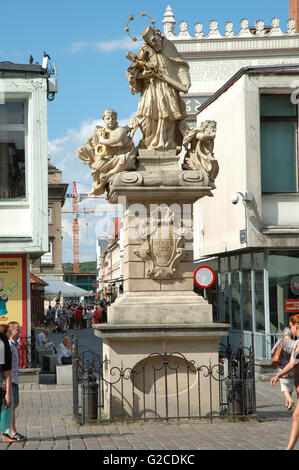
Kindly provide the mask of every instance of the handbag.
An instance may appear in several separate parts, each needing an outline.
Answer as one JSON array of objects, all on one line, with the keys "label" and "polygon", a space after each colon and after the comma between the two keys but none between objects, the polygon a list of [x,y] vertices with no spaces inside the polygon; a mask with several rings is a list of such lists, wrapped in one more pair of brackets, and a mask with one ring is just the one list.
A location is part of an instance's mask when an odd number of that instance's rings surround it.
[{"label": "handbag", "polygon": [[275,351],[271,359],[271,365],[277,366],[281,364],[283,345],[283,341],[281,340],[280,344],[279,344],[275,350]]},{"label": "handbag", "polygon": [[62,365],[72,364],[72,357],[70,356],[68,357],[62,357]]}]

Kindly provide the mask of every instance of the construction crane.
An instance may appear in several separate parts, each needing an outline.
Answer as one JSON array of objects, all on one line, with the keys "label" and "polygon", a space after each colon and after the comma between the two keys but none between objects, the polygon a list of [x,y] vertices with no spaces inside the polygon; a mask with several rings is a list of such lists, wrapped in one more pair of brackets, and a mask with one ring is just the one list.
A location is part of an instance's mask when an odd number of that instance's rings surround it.
[{"label": "construction crane", "polygon": [[[91,213],[95,214],[95,210],[88,210],[84,209],[80,212],[79,209],[78,204],[83,201],[87,199],[106,199],[106,196],[91,196],[87,193],[78,193],[77,188],[77,182],[74,181],[72,184],[72,194],[66,194],[66,198],[72,198],[72,211],[62,211],[62,213],[69,214],[73,214],[73,222],[72,226],[73,238],[73,271],[75,275],[74,277],[76,280],[76,273],[79,273],[79,214],[83,214],[86,215]],[[107,211],[107,208],[103,209],[103,210]]]},{"label": "construction crane", "polygon": [[79,273],[79,221],[78,221],[80,213],[86,214],[93,213],[96,211],[83,209],[83,211],[79,212],[78,203],[85,199],[90,198],[94,199],[87,194],[83,193],[82,194],[77,192],[77,185],[75,181],[72,184],[72,194],[67,194],[66,197],[72,197],[72,211],[62,211],[62,213],[69,213],[73,214],[73,222],[72,226],[73,236],[73,271],[76,279],[76,273]]}]

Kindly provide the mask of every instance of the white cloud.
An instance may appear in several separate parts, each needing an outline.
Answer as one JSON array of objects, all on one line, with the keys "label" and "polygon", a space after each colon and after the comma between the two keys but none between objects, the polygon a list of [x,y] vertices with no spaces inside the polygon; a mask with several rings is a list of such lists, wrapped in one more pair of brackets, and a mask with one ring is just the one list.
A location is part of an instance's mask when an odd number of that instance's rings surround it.
[{"label": "white cloud", "polygon": [[71,47],[68,49],[73,53],[75,53],[87,48],[88,47],[90,47],[90,44],[87,42],[81,41],[77,41],[79,42],[72,43]]},{"label": "white cloud", "polygon": [[124,38],[116,40],[107,41],[101,42],[97,42],[95,45],[96,48],[100,50],[106,51],[125,50],[132,49],[136,49],[140,47],[140,43],[138,46],[138,42],[134,42],[128,37],[124,37]]},{"label": "white cloud", "polygon": [[139,48],[142,44],[141,40],[136,42],[132,41],[132,39],[128,37],[123,37],[123,38],[106,41],[92,42],[79,41],[72,43],[69,49],[70,53],[76,53],[86,49],[94,49],[107,52],[119,50],[135,50]]}]

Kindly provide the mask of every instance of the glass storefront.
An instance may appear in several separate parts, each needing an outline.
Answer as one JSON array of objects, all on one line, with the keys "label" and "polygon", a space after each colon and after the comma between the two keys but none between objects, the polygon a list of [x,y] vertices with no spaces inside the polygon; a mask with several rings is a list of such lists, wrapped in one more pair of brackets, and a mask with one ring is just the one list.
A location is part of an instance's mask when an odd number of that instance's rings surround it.
[{"label": "glass storefront", "polygon": [[268,259],[269,287],[270,322],[271,333],[283,330],[288,324],[288,320],[289,314],[298,313],[299,310],[297,304],[299,304],[299,287],[297,290],[297,277],[299,279],[299,251],[289,250],[291,251],[283,250],[279,251],[270,251]]},{"label": "glass storefront", "polygon": [[[263,250],[230,255],[218,258],[218,264],[213,261],[213,268],[217,272],[218,280],[215,286],[217,290],[217,306],[214,310],[214,321],[230,323],[231,327],[231,336],[236,338],[236,342],[240,340],[240,336],[250,346],[250,332],[254,332],[261,350],[257,353],[257,357],[265,357],[270,358],[271,345],[275,340],[275,335],[283,330],[288,324],[288,316],[299,311],[299,250]],[[207,289],[208,299],[209,301],[209,289]],[[204,264],[209,264],[206,260]]]}]

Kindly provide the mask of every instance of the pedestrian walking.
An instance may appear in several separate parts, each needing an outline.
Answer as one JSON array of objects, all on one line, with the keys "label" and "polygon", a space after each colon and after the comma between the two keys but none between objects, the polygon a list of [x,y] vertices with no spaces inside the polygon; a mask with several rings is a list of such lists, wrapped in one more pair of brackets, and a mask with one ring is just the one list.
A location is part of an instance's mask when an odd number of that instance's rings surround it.
[{"label": "pedestrian walking", "polygon": [[50,326],[52,323],[52,311],[50,307],[49,307],[46,313],[45,320],[46,326],[50,327]]},{"label": "pedestrian walking", "polygon": [[[292,333],[290,328],[286,327],[283,331],[283,339],[279,339],[274,346],[271,352],[272,355],[276,351],[277,347],[282,346],[281,362],[278,367],[278,372],[282,371],[287,364],[289,363],[291,356],[292,351],[295,343],[292,339]],[[284,395],[285,399],[285,406],[289,411],[294,407],[294,403],[292,400],[292,393],[294,389],[294,371],[292,370],[291,372],[285,375],[279,379],[280,383],[281,391]]]},{"label": "pedestrian walking", "polygon": [[94,324],[98,324],[102,322],[103,318],[103,309],[98,306],[96,306],[94,307],[93,318],[93,322]]},{"label": "pedestrian walking", "polygon": [[73,329],[74,327],[74,313],[75,313],[72,307],[70,307],[68,311],[69,327],[69,329]]},{"label": "pedestrian walking", "polygon": [[[11,351],[8,339],[5,333],[0,332],[0,422],[1,422],[3,413],[12,406],[12,358]],[[4,433],[4,428],[3,431],[0,427],[0,432],[2,432],[2,440],[5,442],[18,442],[16,438],[12,438]]]},{"label": "pedestrian walking", "polygon": [[66,331],[68,323],[68,317],[64,308],[63,307],[62,312],[58,318],[58,328],[57,328],[59,332],[63,333]]},{"label": "pedestrian walking", "polygon": [[294,369],[295,377],[295,386],[297,394],[297,403],[293,413],[292,420],[292,426],[288,445],[286,450],[293,450],[299,437],[299,338],[299,314],[294,314],[289,319],[289,325],[292,335],[297,337],[293,349],[289,363],[285,366],[283,370],[279,372],[276,376],[271,379],[270,383],[274,386],[279,379],[287,374]]},{"label": "pedestrian walking", "polygon": [[87,310],[87,328],[91,329],[92,328],[93,312],[91,308],[89,307]]},{"label": "pedestrian walking", "polygon": [[79,305],[75,312],[75,329],[82,329],[82,307]]},{"label": "pedestrian walking", "polygon": [[9,339],[10,349],[11,349],[12,361],[12,406],[8,408],[6,406],[1,416],[0,427],[5,437],[4,441],[7,436],[14,440],[20,442],[28,439],[23,435],[17,432],[16,427],[16,409],[19,404],[19,388],[18,384],[19,380],[19,363],[18,342],[20,335],[20,326],[18,322],[11,321],[8,325],[7,335]]},{"label": "pedestrian walking", "polygon": [[87,311],[86,307],[83,308],[82,317],[82,325],[83,329],[87,327]]}]

